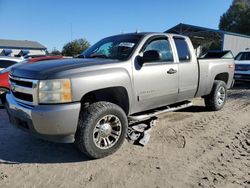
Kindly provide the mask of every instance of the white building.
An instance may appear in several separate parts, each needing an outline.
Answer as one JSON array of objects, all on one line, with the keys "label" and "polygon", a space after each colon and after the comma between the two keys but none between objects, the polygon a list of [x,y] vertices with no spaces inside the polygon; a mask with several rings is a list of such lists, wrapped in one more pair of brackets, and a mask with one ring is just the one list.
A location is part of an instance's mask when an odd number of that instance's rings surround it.
[{"label": "white building", "polygon": [[28,55],[44,55],[46,54],[46,50],[47,48],[41,44],[35,41],[21,40],[12,40],[0,39],[0,56],[9,56],[18,57]]}]

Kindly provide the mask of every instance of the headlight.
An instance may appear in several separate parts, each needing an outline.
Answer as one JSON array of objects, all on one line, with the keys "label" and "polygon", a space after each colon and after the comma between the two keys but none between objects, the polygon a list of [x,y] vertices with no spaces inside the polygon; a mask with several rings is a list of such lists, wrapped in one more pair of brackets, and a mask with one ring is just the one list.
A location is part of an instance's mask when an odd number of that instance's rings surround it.
[{"label": "headlight", "polygon": [[40,81],[39,84],[39,103],[63,103],[72,102],[71,87],[71,83],[70,79],[58,79],[54,80],[48,80]]}]

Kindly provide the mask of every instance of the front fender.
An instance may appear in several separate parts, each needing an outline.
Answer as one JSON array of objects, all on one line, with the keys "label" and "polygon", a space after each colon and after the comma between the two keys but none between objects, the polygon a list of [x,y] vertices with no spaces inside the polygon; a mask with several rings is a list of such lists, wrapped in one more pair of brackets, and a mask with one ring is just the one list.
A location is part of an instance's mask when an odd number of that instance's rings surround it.
[{"label": "front fender", "polygon": [[72,86],[73,100],[76,101],[80,101],[84,95],[92,91],[103,89],[111,87],[122,87],[126,89],[129,99],[129,106],[130,112],[132,108],[133,110],[133,104],[135,104],[133,95],[134,96],[132,88],[132,83],[131,78],[129,73],[126,69],[122,68],[108,68],[110,69],[95,70],[83,73],[82,76],[75,77],[71,78],[72,82]]}]

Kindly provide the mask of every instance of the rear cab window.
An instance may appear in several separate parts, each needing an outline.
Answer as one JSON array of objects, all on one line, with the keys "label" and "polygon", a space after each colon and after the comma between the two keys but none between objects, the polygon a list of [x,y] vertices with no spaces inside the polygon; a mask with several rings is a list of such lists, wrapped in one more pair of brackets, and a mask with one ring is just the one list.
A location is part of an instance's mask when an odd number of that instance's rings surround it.
[{"label": "rear cab window", "polygon": [[175,47],[176,45],[177,53],[179,58],[179,62],[189,62],[191,59],[191,55],[189,49],[189,47],[185,39],[186,38],[178,37],[174,37]]}]

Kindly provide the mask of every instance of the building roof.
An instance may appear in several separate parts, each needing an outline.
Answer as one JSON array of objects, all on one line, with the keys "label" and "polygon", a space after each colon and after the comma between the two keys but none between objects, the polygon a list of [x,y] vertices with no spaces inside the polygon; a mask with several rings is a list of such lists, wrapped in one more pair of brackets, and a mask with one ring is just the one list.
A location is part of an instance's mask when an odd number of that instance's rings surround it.
[{"label": "building roof", "polygon": [[18,49],[33,49],[46,50],[47,48],[43,45],[38,42],[34,41],[22,40],[12,40],[0,39],[0,48]]},{"label": "building roof", "polygon": [[241,37],[250,38],[250,36],[236,33],[213,29],[197,26],[181,23],[171,28],[164,32],[166,33],[170,33],[181,34],[186,35],[186,33],[190,33],[188,34],[195,33],[212,33],[222,35],[224,34],[237,36]]}]

